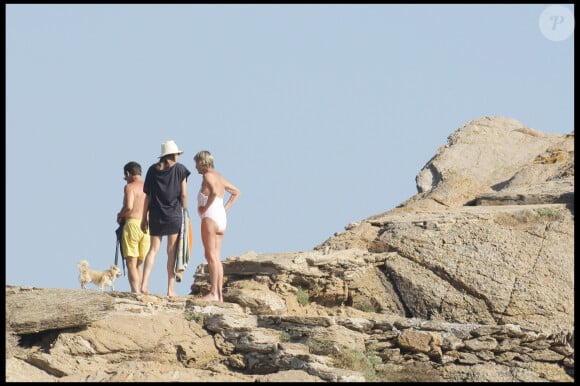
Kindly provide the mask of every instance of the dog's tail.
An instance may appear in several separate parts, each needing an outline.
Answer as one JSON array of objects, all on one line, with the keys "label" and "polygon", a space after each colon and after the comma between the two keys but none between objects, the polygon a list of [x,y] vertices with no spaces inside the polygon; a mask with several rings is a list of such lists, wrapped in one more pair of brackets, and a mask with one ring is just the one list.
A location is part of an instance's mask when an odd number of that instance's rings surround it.
[{"label": "dog's tail", "polygon": [[86,270],[89,266],[89,265],[88,261],[84,260],[83,260],[79,262],[77,266],[82,271]]}]

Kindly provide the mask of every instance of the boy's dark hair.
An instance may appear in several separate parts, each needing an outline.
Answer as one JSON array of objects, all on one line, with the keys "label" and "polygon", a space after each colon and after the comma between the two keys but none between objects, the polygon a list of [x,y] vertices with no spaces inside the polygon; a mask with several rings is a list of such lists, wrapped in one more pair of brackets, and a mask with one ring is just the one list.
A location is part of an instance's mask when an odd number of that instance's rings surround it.
[{"label": "boy's dark hair", "polygon": [[140,164],[136,162],[132,161],[130,162],[128,162],[124,167],[124,172],[129,172],[129,174],[133,176],[137,175],[141,175],[141,171],[142,172]]}]

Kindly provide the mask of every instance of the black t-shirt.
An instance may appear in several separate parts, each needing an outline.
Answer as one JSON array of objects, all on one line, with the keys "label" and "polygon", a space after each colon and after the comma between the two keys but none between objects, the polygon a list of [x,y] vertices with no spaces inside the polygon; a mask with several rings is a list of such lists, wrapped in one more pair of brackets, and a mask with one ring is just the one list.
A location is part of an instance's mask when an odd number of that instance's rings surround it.
[{"label": "black t-shirt", "polygon": [[151,165],[148,170],[145,178],[143,190],[149,197],[149,213],[150,219],[156,219],[165,222],[172,219],[181,221],[182,212],[181,197],[181,182],[190,175],[190,172],[183,164],[177,163],[170,167],[159,171],[156,167],[156,164]]}]

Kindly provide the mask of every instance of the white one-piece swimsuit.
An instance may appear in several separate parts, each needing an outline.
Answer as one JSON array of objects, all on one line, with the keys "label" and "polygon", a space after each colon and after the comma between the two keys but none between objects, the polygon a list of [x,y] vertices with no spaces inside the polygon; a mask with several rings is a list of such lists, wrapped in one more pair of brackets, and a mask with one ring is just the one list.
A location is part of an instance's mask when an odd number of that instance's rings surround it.
[{"label": "white one-piece swimsuit", "polygon": [[[200,215],[200,218],[209,218],[216,222],[219,232],[225,232],[227,223],[226,211],[224,207],[223,201],[223,197],[216,197],[210,206],[204,213]],[[198,200],[198,206],[205,206],[209,197],[205,195],[200,191],[197,198]]]}]

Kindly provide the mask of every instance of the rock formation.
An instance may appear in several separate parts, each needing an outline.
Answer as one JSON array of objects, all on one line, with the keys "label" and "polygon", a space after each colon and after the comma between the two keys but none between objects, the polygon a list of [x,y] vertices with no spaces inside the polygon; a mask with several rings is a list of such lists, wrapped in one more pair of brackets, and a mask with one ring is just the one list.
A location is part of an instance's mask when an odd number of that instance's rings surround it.
[{"label": "rock formation", "polygon": [[225,259],[224,303],[204,302],[197,297],[209,288],[207,265],[198,266],[189,296],[172,298],[128,293],[6,286],[6,381],[199,381],[276,382],[281,381],[536,382],[540,381],[567,382],[574,381],[574,135],[545,134],[526,127],[515,119],[487,117],[470,122],[453,133],[416,177],[418,193],[391,210],[345,226],[345,231],[337,233],[309,251],[257,255],[254,251]]}]

